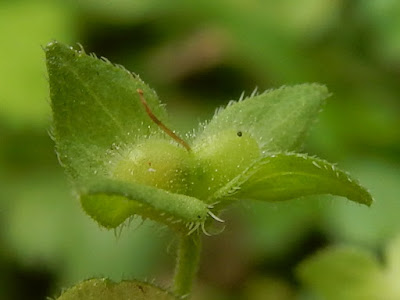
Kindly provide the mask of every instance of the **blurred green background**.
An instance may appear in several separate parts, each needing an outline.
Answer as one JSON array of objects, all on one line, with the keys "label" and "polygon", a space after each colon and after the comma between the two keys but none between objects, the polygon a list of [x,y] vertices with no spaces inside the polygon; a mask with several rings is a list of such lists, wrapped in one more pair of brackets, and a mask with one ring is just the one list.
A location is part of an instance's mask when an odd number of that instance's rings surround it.
[{"label": "blurred green background", "polygon": [[221,235],[206,239],[201,268],[195,290],[196,299],[309,299],[292,273],[300,261],[326,246],[344,243],[362,246],[379,254],[386,243],[400,231],[400,0],[281,0],[203,0],[199,1],[125,0],[1,0],[0,5],[0,299],[39,299],[58,295],[62,288],[91,277],[107,276],[115,280],[131,278],[157,278],[157,283],[168,287],[174,261],[174,238],[167,230],[152,223],[135,220],[119,234],[101,229],[83,213],[58,162],[48,133],[51,119],[43,46],[54,39],[73,45],[80,42],[88,52],[94,52],[137,73],[156,90],[168,107],[171,118],[179,130],[186,131],[212,116],[216,107],[238,98],[243,91],[249,95],[257,86],[260,91],[286,84],[317,82],[326,84],[333,94],[308,138],[304,151],[337,163],[356,177],[371,191],[376,201],[370,209],[333,196],[316,197],[275,204],[242,203],[224,214],[228,226]]}]

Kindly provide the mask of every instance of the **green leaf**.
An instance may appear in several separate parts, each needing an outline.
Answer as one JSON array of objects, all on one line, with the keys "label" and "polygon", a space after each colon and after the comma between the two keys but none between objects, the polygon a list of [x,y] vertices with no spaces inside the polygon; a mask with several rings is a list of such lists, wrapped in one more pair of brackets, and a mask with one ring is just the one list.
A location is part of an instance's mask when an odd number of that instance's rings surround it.
[{"label": "green leaf", "polygon": [[107,279],[90,279],[79,284],[65,291],[61,296],[56,299],[61,300],[119,300],[123,299],[130,300],[149,300],[153,299],[162,300],[171,300],[176,298],[167,292],[153,285],[137,281],[123,281],[118,284]]},{"label": "green leaf", "polygon": [[164,190],[144,185],[131,182],[125,182],[108,179],[96,179],[96,181],[91,183],[86,183],[80,192],[80,197],[83,208],[87,213],[101,225],[107,228],[115,228],[129,217],[136,214],[168,225],[172,228],[185,232],[189,232],[193,228],[197,226],[197,228],[206,221],[209,211],[206,204],[196,198],[180,194],[174,194]]},{"label": "green leaf", "polygon": [[394,298],[385,298],[382,293],[381,285],[383,279],[380,266],[376,258],[370,253],[361,249],[357,249],[348,247],[339,247],[324,250],[301,263],[297,270],[297,274],[305,286],[309,288],[324,299],[329,300],[366,300],[389,299],[396,299]]},{"label": "green leaf", "polygon": [[256,139],[262,150],[273,152],[286,151],[291,151],[296,149],[303,143],[305,135],[314,122],[326,99],[329,95],[327,88],[325,86],[314,83],[315,84],[302,84],[289,87],[284,87],[274,90],[270,90],[258,96],[246,98],[245,100],[237,102],[232,102],[225,109],[218,112],[216,114],[198,138],[199,140],[206,139],[217,134],[222,131],[231,130],[245,134],[249,134]]},{"label": "green leaf", "polygon": [[300,154],[277,154],[264,157],[257,161],[242,174],[216,193],[215,198],[222,197],[226,197],[230,199],[249,199],[271,201],[287,200],[304,196],[320,194],[330,194],[342,196],[359,203],[364,204],[369,206],[373,200],[371,196],[366,189],[361,186],[346,173],[337,169],[334,165],[323,160]]},{"label": "green leaf", "polygon": [[58,42],[52,42],[45,48],[49,78],[51,102],[53,113],[53,136],[56,143],[59,159],[73,178],[89,178],[99,173],[106,173],[107,163],[112,159],[112,155],[122,147],[126,147],[147,136],[156,134],[160,130],[157,126],[149,117],[140,101],[137,89],[143,89],[145,97],[154,114],[161,119],[166,119],[166,112],[160,104],[155,92],[151,89],[135,75],[122,68],[84,53],[83,49],[77,51]]}]

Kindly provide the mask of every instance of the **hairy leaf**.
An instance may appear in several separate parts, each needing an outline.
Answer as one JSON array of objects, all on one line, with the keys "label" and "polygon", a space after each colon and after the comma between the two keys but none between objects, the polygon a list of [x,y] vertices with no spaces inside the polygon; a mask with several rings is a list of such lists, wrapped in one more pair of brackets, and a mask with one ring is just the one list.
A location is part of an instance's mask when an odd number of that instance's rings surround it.
[{"label": "hairy leaf", "polygon": [[206,139],[224,130],[232,130],[251,135],[259,144],[262,150],[274,152],[281,151],[291,151],[296,149],[302,145],[305,135],[316,118],[323,105],[324,101],[329,95],[327,88],[325,86],[314,83],[315,84],[303,84],[271,90],[257,96],[247,98],[243,101],[233,102],[223,110],[219,111],[205,128],[198,139]]},{"label": "hairy leaf", "polygon": [[135,75],[120,67],[86,54],[83,50],[77,51],[58,42],[53,42],[45,48],[50,87],[50,92],[53,115],[53,129],[52,133],[55,140],[60,161],[74,178],[79,177],[89,178],[102,171],[109,160],[109,152],[134,143],[144,136],[154,134],[159,131],[158,127],[148,116],[140,101],[137,89],[142,89],[149,105],[155,114],[160,118],[166,118],[166,112],[160,104],[155,92],[151,89]]},{"label": "hairy leaf", "polygon": [[190,231],[195,225],[204,223],[207,218],[209,210],[206,204],[196,198],[180,194],[174,194],[164,190],[144,185],[131,182],[125,182],[108,179],[96,179],[96,181],[91,183],[86,183],[80,192],[80,197],[82,205],[85,211],[101,225],[107,228],[115,228],[129,217],[135,215],[139,215],[159,222],[181,231]]},{"label": "hairy leaf", "polygon": [[66,291],[56,300],[119,300],[123,299],[128,300],[170,300],[175,299],[175,297],[155,286],[148,283],[144,283],[139,281],[123,281],[118,284],[107,279],[91,279],[78,284]]},{"label": "hairy leaf", "polygon": [[361,186],[346,173],[337,169],[334,165],[323,160],[300,154],[277,154],[264,157],[255,163],[242,174],[221,190],[213,197],[225,197],[235,199],[248,199],[272,201],[286,200],[308,195],[323,194],[330,194],[342,196],[359,203],[364,204],[369,206],[373,200],[371,196],[366,189]]}]

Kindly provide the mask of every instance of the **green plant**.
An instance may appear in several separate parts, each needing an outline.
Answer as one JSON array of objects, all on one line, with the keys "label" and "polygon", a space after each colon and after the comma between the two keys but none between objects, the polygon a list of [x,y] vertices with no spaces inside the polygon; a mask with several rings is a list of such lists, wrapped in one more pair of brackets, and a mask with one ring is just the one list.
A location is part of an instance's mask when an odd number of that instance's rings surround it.
[{"label": "green plant", "polygon": [[[52,136],[56,143],[58,157],[74,184],[84,211],[102,226],[115,229],[135,214],[166,225],[176,232],[180,239],[175,277],[171,297],[184,298],[190,295],[192,283],[198,267],[202,233],[209,235],[215,221],[224,222],[219,216],[220,211],[240,199],[248,200],[280,201],[316,194],[336,194],[368,206],[373,202],[370,194],[346,173],[324,160],[296,152],[300,148],[305,136],[329,94],[325,86],[317,84],[302,84],[268,91],[229,103],[225,109],[218,110],[212,120],[182,138],[170,128],[166,112],[155,94],[138,76],[93,55],[87,55],[83,49],[76,50],[54,41],[45,48],[49,77],[53,119]],[[80,285],[63,294],[59,299],[98,299],[100,283],[95,280]],[[110,285],[110,289],[126,294],[131,289],[136,289],[140,283]],[[100,293],[104,299],[119,298],[114,294]]]}]

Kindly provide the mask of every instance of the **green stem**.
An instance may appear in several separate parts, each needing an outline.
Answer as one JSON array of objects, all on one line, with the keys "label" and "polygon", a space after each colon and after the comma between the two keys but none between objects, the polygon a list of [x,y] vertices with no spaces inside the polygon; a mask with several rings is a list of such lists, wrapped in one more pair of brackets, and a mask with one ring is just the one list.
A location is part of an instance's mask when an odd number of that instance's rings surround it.
[{"label": "green stem", "polygon": [[199,234],[194,233],[189,236],[183,233],[180,237],[180,241],[177,256],[177,260],[174,278],[174,282],[173,291],[176,297],[184,299],[188,298],[190,294],[192,289],[192,285],[198,269],[200,256],[201,242]]}]

